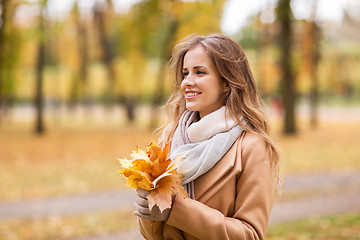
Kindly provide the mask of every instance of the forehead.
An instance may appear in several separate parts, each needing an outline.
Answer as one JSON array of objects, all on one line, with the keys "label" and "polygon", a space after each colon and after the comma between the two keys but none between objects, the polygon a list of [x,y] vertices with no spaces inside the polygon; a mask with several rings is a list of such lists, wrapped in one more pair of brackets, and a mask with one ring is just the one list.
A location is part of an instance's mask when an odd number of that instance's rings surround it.
[{"label": "forehead", "polygon": [[183,62],[183,67],[186,68],[191,68],[195,66],[213,67],[213,63],[212,63],[211,59],[205,49],[201,46],[197,46],[193,48],[192,48],[185,54]]}]

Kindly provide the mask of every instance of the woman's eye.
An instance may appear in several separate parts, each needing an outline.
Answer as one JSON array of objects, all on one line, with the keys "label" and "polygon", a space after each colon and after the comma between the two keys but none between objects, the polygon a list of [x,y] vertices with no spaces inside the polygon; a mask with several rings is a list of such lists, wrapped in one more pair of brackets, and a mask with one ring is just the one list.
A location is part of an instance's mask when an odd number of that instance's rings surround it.
[{"label": "woman's eye", "polygon": [[202,75],[206,73],[203,71],[199,71],[201,70],[197,71],[198,76],[199,75]]},{"label": "woman's eye", "polygon": [[187,77],[189,73],[187,72],[183,72],[183,78]]}]

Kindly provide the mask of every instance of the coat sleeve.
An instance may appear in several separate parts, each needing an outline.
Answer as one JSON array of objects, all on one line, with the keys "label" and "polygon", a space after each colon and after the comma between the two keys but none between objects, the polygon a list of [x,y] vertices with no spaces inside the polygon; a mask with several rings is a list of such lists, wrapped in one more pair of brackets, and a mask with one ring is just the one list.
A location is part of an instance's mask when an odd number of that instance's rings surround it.
[{"label": "coat sleeve", "polygon": [[237,178],[237,192],[234,215],[226,217],[218,210],[211,208],[200,202],[187,198],[185,199],[176,197],[167,223],[188,233],[199,239],[212,239],[216,240],[223,239],[265,239],[271,210],[275,193],[275,188],[273,174],[270,165],[270,153],[266,146],[265,142],[259,137],[253,135],[243,139],[240,150],[238,149],[237,158],[241,158],[242,172]]},{"label": "coat sleeve", "polygon": [[152,222],[148,220],[138,217],[138,223],[140,231],[143,237],[148,240],[153,240],[162,239],[162,228],[163,222]]}]

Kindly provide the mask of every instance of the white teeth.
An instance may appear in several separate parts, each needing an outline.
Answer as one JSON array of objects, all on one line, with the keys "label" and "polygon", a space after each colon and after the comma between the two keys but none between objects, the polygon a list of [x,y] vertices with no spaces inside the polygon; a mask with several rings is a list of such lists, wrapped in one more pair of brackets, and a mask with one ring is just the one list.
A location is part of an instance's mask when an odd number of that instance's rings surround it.
[{"label": "white teeth", "polygon": [[190,93],[186,93],[186,96],[191,97],[198,95],[200,94],[198,93],[192,92]]}]

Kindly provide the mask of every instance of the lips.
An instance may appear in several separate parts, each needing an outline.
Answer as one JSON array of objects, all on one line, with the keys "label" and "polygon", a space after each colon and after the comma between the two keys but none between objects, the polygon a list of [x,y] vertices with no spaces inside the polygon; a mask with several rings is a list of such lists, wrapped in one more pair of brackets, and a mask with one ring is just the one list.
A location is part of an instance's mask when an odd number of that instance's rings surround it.
[{"label": "lips", "polygon": [[190,91],[185,91],[185,95],[186,99],[193,99],[200,95],[201,93],[202,92]]}]

